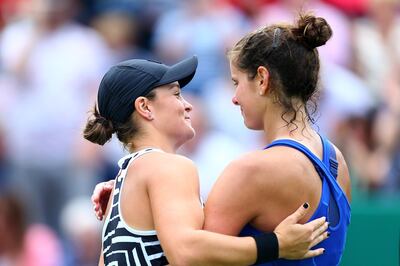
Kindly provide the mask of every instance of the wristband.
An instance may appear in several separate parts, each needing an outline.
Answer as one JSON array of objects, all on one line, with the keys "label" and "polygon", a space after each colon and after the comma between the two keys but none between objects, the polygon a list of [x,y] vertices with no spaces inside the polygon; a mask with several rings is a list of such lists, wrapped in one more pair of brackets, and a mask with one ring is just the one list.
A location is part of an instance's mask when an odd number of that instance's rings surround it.
[{"label": "wristband", "polygon": [[255,265],[268,262],[279,259],[279,245],[278,240],[276,235],[273,231],[272,233],[264,233],[259,235],[253,236],[252,236],[255,240],[257,248],[257,259]]}]

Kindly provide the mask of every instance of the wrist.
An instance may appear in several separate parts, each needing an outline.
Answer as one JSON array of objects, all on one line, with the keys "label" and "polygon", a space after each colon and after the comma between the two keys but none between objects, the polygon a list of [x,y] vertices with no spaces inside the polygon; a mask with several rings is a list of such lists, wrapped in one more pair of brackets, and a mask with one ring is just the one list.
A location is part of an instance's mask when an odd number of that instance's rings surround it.
[{"label": "wrist", "polygon": [[259,264],[269,262],[275,260],[279,258],[279,245],[277,235],[273,232],[269,233],[264,233],[260,235],[254,236],[252,237],[255,239],[257,250],[257,259],[255,264]]}]

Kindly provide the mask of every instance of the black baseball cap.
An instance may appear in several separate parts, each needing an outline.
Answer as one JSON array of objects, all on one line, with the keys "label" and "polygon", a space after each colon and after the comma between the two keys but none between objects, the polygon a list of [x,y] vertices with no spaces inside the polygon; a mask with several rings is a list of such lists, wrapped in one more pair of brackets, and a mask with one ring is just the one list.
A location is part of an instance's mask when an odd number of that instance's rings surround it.
[{"label": "black baseball cap", "polygon": [[98,109],[101,116],[113,122],[117,122],[122,123],[126,122],[134,110],[134,102],[138,97],[147,95],[154,88],[174,82],[178,81],[181,88],[188,84],[194,77],[198,63],[197,56],[193,56],[179,62],[172,66],[168,66],[160,62],[151,60],[137,59],[128,60],[120,63],[110,68],[103,78],[100,84],[98,94]]}]

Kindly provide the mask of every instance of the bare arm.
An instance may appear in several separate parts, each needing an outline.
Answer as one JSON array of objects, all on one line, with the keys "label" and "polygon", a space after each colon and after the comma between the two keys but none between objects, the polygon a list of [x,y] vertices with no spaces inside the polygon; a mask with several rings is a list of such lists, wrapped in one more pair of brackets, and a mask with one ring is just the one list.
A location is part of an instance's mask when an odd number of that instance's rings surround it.
[{"label": "bare arm", "polygon": [[[253,161],[246,159],[233,162],[226,168],[217,181],[207,200],[205,211],[205,224],[204,229],[215,232],[232,235],[238,235],[243,227],[260,215],[260,211],[265,207],[262,201],[260,207],[260,197],[267,195],[271,196],[277,191],[273,180],[266,188],[264,182],[259,184],[254,180],[250,180],[253,176],[257,174],[257,167],[247,163]],[[324,249],[309,250],[314,246],[327,238],[326,228],[328,227],[325,216],[303,225],[297,223],[306,216],[309,205],[307,203],[306,208],[301,207],[295,212],[279,223],[271,222],[269,226],[271,231],[275,232],[278,238],[279,246],[279,257],[289,259],[301,259],[321,255]],[[271,168],[275,169],[275,163]],[[273,176],[273,169],[271,173]]]},{"label": "bare arm", "polygon": [[104,260],[102,250],[100,253],[98,266],[104,266]]},{"label": "bare arm", "polygon": [[[317,219],[305,225],[296,224],[306,213],[306,208],[300,207],[297,211],[288,217],[277,226],[274,231],[278,237],[279,245],[279,255],[284,258],[293,259],[305,258],[315,256],[322,254],[323,250],[319,249],[311,251],[309,249],[317,244],[327,237],[326,231],[327,225],[324,218]],[[238,210],[251,210],[245,215],[252,217],[252,205],[243,199],[238,198],[240,203],[245,205],[232,208],[234,215],[230,215],[229,211],[222,214],[218,211],[207,218],[205,226],[209,230],[226,234],[236,235],[247,221],[246,218],[234,217]],[[92,200],[95,206],[95,211],[100,219],[105,211],[100,211],[105,208],[104,203],[101,207],[100,202],[106,202],[112,189],[113,184],[110,180],[108,183],[101,183],[97,185],[93,193]],[[194,169],[194,174],[189,174],[197,177],[192,182],[195,187],[190,195],[191,201],[183,198],[183,202],[188,202],[186,208],[190,209],[187,213],[191,213],[195,209],[199,220],[203,218],[201,210],[199,210],[197,173]],[[231,254],[220,247],[223,243],[217,245],[216,251],[222,251],[223,254]],[[175,184],[170,184],[174,189],[182,184],[177,179]],[[198,231],[202,227],[203,223],[201,221],[201,225],[197,223],[193,229]],[[201,231],[196,236],[202,238],[207,232]],[[229,210],[228,206],[215,205],[223,208],[221,210]],[[202,242],[206,247],[205,252],[210,246],[206,242]],[[203,251],[203,247],[197,247],[198,251]],[[178,202],[175,208],[179,209],[180,202]],[[166,171],[172,174],[174,169]],[[160,205],[165,204],[160,199]],[[186,212],[179,212],[182,216]],[[172,233],[172,240],[176,236]],[[189,206],[190,201],[194,207]],[[206,212],[209,207],[212,205],[207,205]],[[236,173],[236,168],[231,170]],[[193,256],[204,256],[200,254]],[[237,194],[237,198],[242,194]],[[212,238],[215,234],[210,234]],[[204,259],[209,254],[205,254]],[[204,261],[199,263],[204,265]],[[181,178],[187,181],[183,176]],[[170,197],[174,198],[175,194]],[[170,213],[174,213],[172,209]],[[181,256],[177,255],[178,259]]]},{"label": "bare arm", "polygon": [[240,238],[213,233],[202,230],[204,219],[203,211],[199,199],[199,187],[197,171],[194,165],[189,161],[180,157],[174,156],[173,161],[171,159],[158,161],[156,172],[152,174],[148,184],[148,193],[150,198],[155,226],[162,246],[169,261],[173,265],[248,265],[253,264],[256,260],[256,247],[254,239],[250,237]]}]

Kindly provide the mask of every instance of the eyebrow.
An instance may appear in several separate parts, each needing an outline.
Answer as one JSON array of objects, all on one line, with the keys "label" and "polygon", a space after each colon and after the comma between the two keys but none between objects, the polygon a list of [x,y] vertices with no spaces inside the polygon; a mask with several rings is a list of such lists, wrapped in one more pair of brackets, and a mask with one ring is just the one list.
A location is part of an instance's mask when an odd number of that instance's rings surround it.
[{"label": "eyebrow", "polygon": [[168,89],[170,90],[176,88],[180,89],[180,85],[178,84],[174,84],[170,85]]}]

